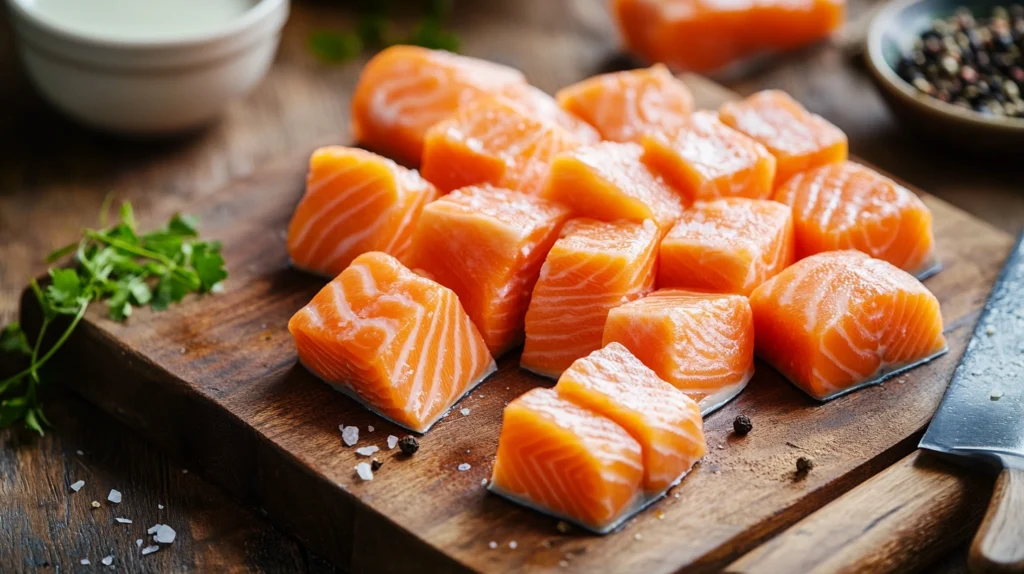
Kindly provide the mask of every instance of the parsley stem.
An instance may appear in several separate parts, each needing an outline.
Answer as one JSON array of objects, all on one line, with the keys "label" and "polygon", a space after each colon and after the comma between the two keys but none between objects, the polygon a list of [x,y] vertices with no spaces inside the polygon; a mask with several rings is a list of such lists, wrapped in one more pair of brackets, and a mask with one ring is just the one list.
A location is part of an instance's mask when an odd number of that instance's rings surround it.
[{"label": "parsley stem", "polygon": [[92,230],[86,230],[86,236],[94,240],[123,250],[138,256],[157,260],[173,271],[178,265],[172,260],[164,255],[150,250],[129,244],[117,239],[108,237],[102,234]]},{"label": "parsley stem", "polygon": [[[57,352],[70,336],[83,317],[89,305],[84,301],[80,306],[79,310],[68,327],[54,345],[38,360],[33,360],[33,364],[22,371],[0,382],[0,389],[4,388],[8,385],[27,375],[32,375],[50,359]],[[37,341],[37,346],[39,345],[42,338],[42,331]],[[44,319],[44,325],[48,321]]]}]

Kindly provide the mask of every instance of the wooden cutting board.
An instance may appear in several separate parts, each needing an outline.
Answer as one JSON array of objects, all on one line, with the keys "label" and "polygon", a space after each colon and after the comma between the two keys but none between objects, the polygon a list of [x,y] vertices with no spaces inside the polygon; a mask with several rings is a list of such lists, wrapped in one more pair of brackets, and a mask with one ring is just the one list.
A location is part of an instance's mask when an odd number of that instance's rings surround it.
[{"label": "wooden cutting board", "polygon": [[[490,475],[505,402],[545,381],[517,369],[518,356],[502,358],[499,371],[421,439],[421,450],[409,459],[386,449],[386,436],[407,434],[312,377],[299,364],[285,323],[323,284],[323,280],[294,271],[288,265],[284,239],[287,222],[302,192],[307,149],[221,191],[212,203],[186,207],[203,218],[203,236],[222,240],[230,274],[223,294],[192,299],[165,312],[137,311],[126,325],[107,321],[99,308],[92,310],[65,352],[69,385],[246,503],[256,506],[276,523],[349,571],[491,571],[660,572],[714,570],[911,452],[938,403],[1011,242],[1010,237],[935,198],[922,194],[934,215],[938,253],[946,268],[925,283],[940,299],[951,353],[903,376],[819,406],[762,363],[745,393],[705,421],[710,453],[680,485],[617,532],[601,537],[575,531],[559,533],[554,520],[487,493],[481,481]],[[360,427],[359,446],[378,445],[384,464],[371,482],[360,482],[353,469],[362,458],[341,442],[340,424]],[[686,77],[701,107],[714,107],[735,95],[699,77]],[[732,419],[740,413],[751,417],[755,430],[744,439],[730,435]],[[795,460],[810,456],[816,465],[806,478],[795,475]],[[39,315],[26,295],[22,311],[28,325]],[[456,470],[462,462],[472,465],[466,472]]]}]

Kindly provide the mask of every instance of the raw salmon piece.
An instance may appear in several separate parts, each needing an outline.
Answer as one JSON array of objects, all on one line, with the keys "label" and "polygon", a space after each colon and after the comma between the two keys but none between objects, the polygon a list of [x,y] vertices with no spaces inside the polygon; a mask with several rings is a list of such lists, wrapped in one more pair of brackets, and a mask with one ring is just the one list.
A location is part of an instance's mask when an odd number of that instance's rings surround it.
[{"label": "raw salmon piece", "polygon": [[399,45],[383,49],[363,67],[352,100],[352,129],[357,142],[409,165],[417,165],[421,158],[425,133],[434,124],[449,117],[470,101],[482,95],[500,93],[514,86],[525,86],[526,80],[518,70],[487,61],[419,47]]},{"label": "raw salmon piece", "polygon": [[318,149],[312,154],[305,193],[298,205],[289,225],[287,247],[291,260],[296,267],[334,278],[357,256],[368,251],[382,251],[402,259],[408,254],[411,236],[423,206],[437,197],[437,190],[414,171],[400,166],[392,161],[361,149],[333,146]]},{"label": "raw salmon piece", "polygon": [[698,402],[702,413],[708,414],[741,393],[754,373],[754,326],[750,306],[746,297],[732,294],[718,294],[672,289],[661,289],[647,296],[610,310],[604,329],[603,340],[604,345],[621,344],[660,377]]},{"label": "raw salmon piece", "polygon": [[658,241],[661,233],[650,219],[641,224],[629,222],[608,223],[589,219],[575,219],[568,222],[546,258],[532,295],[525,319],[526,340],[520,363],[521,367],[542,376],[556,378],[576,360],[601,347],[604,324],[610,309],[648,293],[653,288]]},{"label": "raw salmon piece", "polygon": [[533,196],[488,186],[462,188],[427,205],[420,218],[413,241],[412,267],[423,270],[438,282],[452,289],[458,296],[467,313],[479,329],[492,354],[498,356],[524,341],[524,318],[541,266],[569,213],[567,208]]},{"label": "raw salmon piece", "polygon": [[940,266],[935,255],[931,212],[915,194],[888,178],[866,167],[850,162],[845,162],[821,167],[795,176],[776,191],[774,199],[792,206],[797,257],[801,258],[821,252],[846,249],[855,249],[889,262],[922,279],[938,271]]},{"label": "raw salmon piece", "polygon": [[645,133],[653,131],[664,131],[672,126],[682,124],[692,111],[694,102],[692,94],[683,82],[673,77],[665,66],[659,64],[648,68],[597,75],[561,90],[556,95],[559,104],[565,109],[588,122],[598,130],[604,139],[621,142],[639,142]]},{"label": "raw salmon piece", "polygon": [[496,370],[495,363],[479,333],[451,290],[410,271],[394,258],[382,252],[370,252],[360,256],[290,319],[288,327],[294,338],[301,363],[320,378],[387,419],[416,432],[424,432],[467,392]]},{"label": "raw salmon piece", "polygon": [[685,126],[668,131],[648,133],[642,140],[645,151],[644,161],[663,176],[691,202],[731,196],[738,196],[762,199],[770,197],[775,173],[775,159],[763,145],[723,124],[713,112],[699,111],[692,114]]},{"label": "raw salmon piece", "polygon": [[939,356],[947,351],[939,304],[934,295],[912,276],[889,263],[855,251],[835,251],[818,254],[799,261],[756,289],[750,299],[755,325],[757,354],[800,388],[816,399],[825,400],[870,384],[878,383],[888,377]]},{"label": "raw salmon piece", "polygon": [[700,409],[695,401],[662,379],[622,345],[614,342],[574,362],[560,377],[554,389],[562,398],[607,417],[627,430],[641,444],[644,466],[644,490],[648,498],[658,497],[680,480],[707,451]]},{"label": "raw salmon piece", "polygon": [[542,195],[570,207],[574,215],[606,221],[628,220],[638,222],[651,219],[663,230],[667,231],[683,211],[683,198],[641,160],[643,148],[635,143],[603,142],[577,148],[555,157]]},{"label": "raw salmon piece", "polygon": [[595,532],[604,533],[613,529],[643,504],[642,485],[644,474],[641,446],[627,431],[610,419],[569,402],[550,389],[535,388],[506,405],[489,490],[526,506],[572,522]]},{"label": "raw salmon piece", "polygon": [[838,128],[820,116],[809,112],[799,103],[784,92],[776,90],[767,90],[756,93],[741,101],[724,103],[719,110],[719,117],[722,122],[763,144],[776,159],[775,187],[782,184],[795,174],[818,166],[846,161],[848,148],[846,135]]},{"label": "raw salmon piece", "polygon": [[583,143],[579,138],[551,119],[532,111],[528,106],[501,95],[476,100],[464,107],[451,119],[438,123],[427,132],[422,161],[422,175],[444,192],[467,186],[486,183],[527,193],[539,193],[551,162],[558,153],[574,148]]},{"label": "raw salmon piece", "polygon": [[845,0],[765,0],[741,2],[723,2],[719,0],[612,0],[612,12],[621,36],[629,49],[647,60],[663,62],[676,69],[700,71],[710,71],[763,51],[788,50],[823,39],[840,26],[844,19]]},{"label": "raw salmon piece", "polygon": [[766,280],[794,262],[794,233],[791,213],[787,206],[776,201],[741,198],[725,198],[707,202],[699,202],[684,213],[662,241],[658,274],[658,286],[685,288],[746,295]]},{"label": "raw salmon piece", "polygon": [[543,120],[555,123],[572,133],[583,142],[596,142],[602,139],[601,134],[586,121],[569,110],[562,108],[552,96],[534,86],[528,84],[512,86],[504,91],[503,94],[522,104],[535,116]]}]

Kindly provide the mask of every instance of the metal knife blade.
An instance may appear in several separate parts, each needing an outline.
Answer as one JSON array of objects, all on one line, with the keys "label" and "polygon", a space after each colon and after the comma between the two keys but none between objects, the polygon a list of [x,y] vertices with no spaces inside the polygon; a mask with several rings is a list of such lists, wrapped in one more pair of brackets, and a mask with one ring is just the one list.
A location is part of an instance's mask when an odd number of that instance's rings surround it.
[{"label": "metal knife blade", "polygon": [[921,448],[970,459],[1001,468],[1024,469],[1024,233],[1021,233],[991,293],[962,359],[953,376],[941,403],[920,444]]}]

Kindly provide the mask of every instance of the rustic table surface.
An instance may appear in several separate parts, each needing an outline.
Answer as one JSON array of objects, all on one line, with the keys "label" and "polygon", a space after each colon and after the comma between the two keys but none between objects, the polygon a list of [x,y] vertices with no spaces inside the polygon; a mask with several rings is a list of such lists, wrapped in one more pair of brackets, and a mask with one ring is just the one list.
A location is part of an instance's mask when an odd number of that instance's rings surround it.
[{"label": "rustic table surface", "polygon": [[[142,214],[170,194],[182,199],[203,197],[279,155],[325,143],[346,141],[349,97],[362,61],[330,66],[317,61],[306,47],[311,30],[348,26],[353,18],[333,2],[300,2],[295,3],[275,66],[252,97],[231,106],[221,123],[176,141],[144,143],[114,139],[79,128],[51,111],[33,92],[18,64],[5,13],[0,12],[0,233],[0,325],[15,318],[18,295],[28,279],[44,271],[43,255],[75,238],[82,227],[95,224],[99,206],[108,193],[130,200]],[[0,430],[0,571],[58,571],[79,568],[77,561],[115,555],[115,564],[132,571],[333,571],[332,566],[272,528],[255,510],[239,507],[230,496],[174,462],[96,408],[56,385],[47,396],[47,411],[55,426],[42,439],[20,430]],[[742,94],[769,87],[784,89],[847,132],[853,153],[1009,232],[1016,233],[1024,223],[1023,166],[1006,158],[966,155],[922,141],[900,127],[882,103],[861,64],[856,42],[857,32],[875,3],[870,0],[850,0],[851,30],[839,39],[716,78]],[[623,64],[602,0],[462,2],[450,25],[459,33],[464,52],[520,67],[539,87],[551,91],[593,73]],[[178,531],[176,543],[154,555],[140,557],[134,543],[138,533],[156,523],[168,523]],[[123,503],[92,510],[85,504],[72,504],[67,485],[79,478],[87,485],[74,496],[103,502],[112,487],[123,492]],[[963,549],[936,558],[936,571],[963,572]],[[563,55],[556,67],[543,56],[552,50]],[[134,520],[132,526],[115,523],[115,515]]]}]

